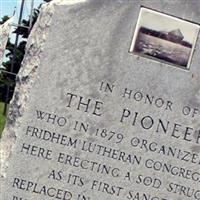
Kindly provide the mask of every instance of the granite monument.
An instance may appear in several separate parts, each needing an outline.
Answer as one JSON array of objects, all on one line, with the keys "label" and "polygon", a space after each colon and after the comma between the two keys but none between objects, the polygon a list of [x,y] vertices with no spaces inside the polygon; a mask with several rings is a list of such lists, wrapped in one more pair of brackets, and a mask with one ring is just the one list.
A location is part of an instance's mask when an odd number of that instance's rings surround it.
[{"label": "granite monument", "polygon": [[[17,81],[15,92],[11,104],[6,128],[1,141],[1,200],[134,200],[200,200],[200,64],[199,60],[200,50],[200,40],[198,36],[200,17],[200,6],[199,1],[193,0],[188,1],[176,0],[172,1],[164,0],[70,0],[56,0],[43,6],[41,13],[28,41],[26,54]],[[148,14],[152,16],[145,18]]]}]

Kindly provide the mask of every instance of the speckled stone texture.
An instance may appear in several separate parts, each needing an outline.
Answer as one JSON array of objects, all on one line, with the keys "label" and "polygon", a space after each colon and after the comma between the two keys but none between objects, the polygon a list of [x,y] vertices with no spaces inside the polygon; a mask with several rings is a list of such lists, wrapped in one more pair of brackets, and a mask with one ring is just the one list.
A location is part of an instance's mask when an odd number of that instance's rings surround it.
[{"label": "speckled stone texture", "polygon": [[[200,23],[200,4],[198,0],[99,0],[71,1],[57,0],[43,6],[41,13],[28,41],[26,54],[17,81],[15,92],[11,104],[7,124],[0,145],[1,183],[0,200],[49,200],[53,199],[72,200],[122,200],[127,199],[136,200],[145,200],[145,194],[148,200],[200,200],[200,138],[200,66],[199,62],[200,48],[200,40],[198,36],[191,65],[189,70],[185,70],[128,53],[141,5],[196,23]],[[34,128],[45,131],[66,136],[65,140],[56,142],[30,135]],[[95,162],[95,166],[86,169],[72,165],[72,160],[64,163],[66,155],[82,160],[88,163]],[[23,144],[38,147],[31,153],[23,148]],[[81,122],[89,126],[87,131],[78,128]],[[38,115],[39,111],[46,113],[43,120],[39,119]],[[69,138],[77,142],[75,146],[66,143]],[[49,150],[49,157],[41,154],[42,149]],[[85,149],[89,144],[96,150],[90,152]],[[111,171],[102,171],[102,165],[106,165]],[[176,152],[174,156],[168,152],[170,148]],[[110,85],[113,90],[105,89],[106,83]],[[104,152],[106,148],[112,151],[112,155]],[[156,105],[156,99],[164,106]],[[89,104],[89,108],[84,107],[83,102]],[[147,96],[152,99],[153,103],[148,102]],[[171,169],[160,169],[164,165]],[[39,156],[37,148],[42,148]],[[103,153],[97,150],[100,145]],[[51,115],[51,119],[45,118]],[[107,130],[105,135],[103,129]]]}]

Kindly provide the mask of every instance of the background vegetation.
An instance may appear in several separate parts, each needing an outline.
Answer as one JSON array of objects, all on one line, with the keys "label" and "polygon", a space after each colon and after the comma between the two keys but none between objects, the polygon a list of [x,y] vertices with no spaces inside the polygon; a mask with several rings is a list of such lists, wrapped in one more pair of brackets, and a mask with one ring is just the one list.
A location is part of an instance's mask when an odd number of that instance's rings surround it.
[{"label": "background vegetation", "polygon": [[4,107],[4,103],[0,102],[0,137],[1,137],[3,129],[5,124],[6,118],[3,114]]},{"label": "background vegetation", "polygon": [[[33,16],[32,21],[32,25],[31,29],[30,29],[23,27],[18,27],[14,30],[12,34],[18,34],[20,37],[20,41],[16,47],[16,50],[15,59],[13,59],[14,55],[14,50],[15,46],[13,42],[12,43],[9,37],[9,39],[6,48],[7,51],[6,56],[6,61],[2,63],[2,65],[5,69],[6,71],[10,72],[13,60],[14,60],[13,66],[14,66],[13,70],[12,72],[16,74],[18,73],[21,65],[21,63],[24,57],[26,44],[27,43],[27,39],[29,35],[31,30],[35,23],[39,14],[41,5],[37,8],[34,8]],[[9,103],[13,95],[14,90],[15,86],[15,76],[10,74],[0,72],[0,138],[4,127],[6,119],[4,108],[5,102]],[[21,25],[24,26],[29,27],[30,22],[30,18],[28,19],[23,19]],[[0,21],[0,24],[2,24],[10,18],[8,16],[4,16]],[[6,99],[7,89],[9,86],[9,90],[8,99]],[[52,0],[42,0],[45,2],[49,2]]]}]

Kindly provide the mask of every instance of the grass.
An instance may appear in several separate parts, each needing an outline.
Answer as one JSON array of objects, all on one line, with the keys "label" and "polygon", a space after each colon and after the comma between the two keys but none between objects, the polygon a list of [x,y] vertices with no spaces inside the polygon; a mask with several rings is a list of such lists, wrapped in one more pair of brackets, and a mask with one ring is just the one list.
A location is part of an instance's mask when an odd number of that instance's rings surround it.
[{"label": "grass", "polygon": [[4,103],[0,102],[0,137],[1,139],[2,131],[3,131],[6,120],[6,118],[3,114],[4,107]]}]

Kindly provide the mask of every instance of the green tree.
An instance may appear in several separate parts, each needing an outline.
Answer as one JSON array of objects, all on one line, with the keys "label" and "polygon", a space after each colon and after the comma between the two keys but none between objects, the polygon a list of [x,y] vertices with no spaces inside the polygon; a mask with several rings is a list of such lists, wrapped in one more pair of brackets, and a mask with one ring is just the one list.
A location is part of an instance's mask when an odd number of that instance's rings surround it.
[{"label": "green tree", "polygon": [[[14,85],[14,83],[7,74],[1,73],[0,74],[0,101],[1,101],[5,102],[6,90],[6,89],[8,85],[12,88]],[[11,64],[8,60],[7,62],[4,62],[3,65],[7,71],[10,68]],[[7,16],[5,16],[1,19],[0,24],[2,24],[8,20],[10,18]],[[11,45],[10,39],[7,44],[7,47],[5,48],[10,48],[12,44]]]},{"label": "green tree", "polygon": [[7,16],[5,16],[1,19],[0,24],[2,24],[8,20],[10,18]]},{"label": "green tree", "polygon": [[[13,33],[16,34],[20,35],[22,39],[19,43],[16,48],[16,52],[14,61],[13,63],[14,51],[15,46],[9,39],[7,44],[6,49],[9,52],[5,55],[8,59],[7,61],[2,63],[3,67],[5,67],[5,70],[10,72],[12,67],[12,61],[14,67],[12,70],[13,73],[17,74],[20,68],[22,60],[23,60],[25,54],[26,40],[28,37],[32,28],[37,20],[37,18],[39,14],[41,5],[39,7],[34,9],[32,19],[32,25],[29,30],[29,28],[27,28],[30,24],[30,16],[29,19],[23,19],[22,22],[21,26],[16,28]],[[9,102],[12,97],[14,91],[15,83],[15,76],[10,74],[4,73],[0,73],[0,101],[7,102],[5,101]],[[8,16],[4,16],[0,22],[0,24],[2,24],[7,20],[10,18]],[[7,94],[7,89],[8,85],[10,90],[9,89],[8,99],[6,99]],[[42,0],[45,2],[49,2],[52,0]]]}]

